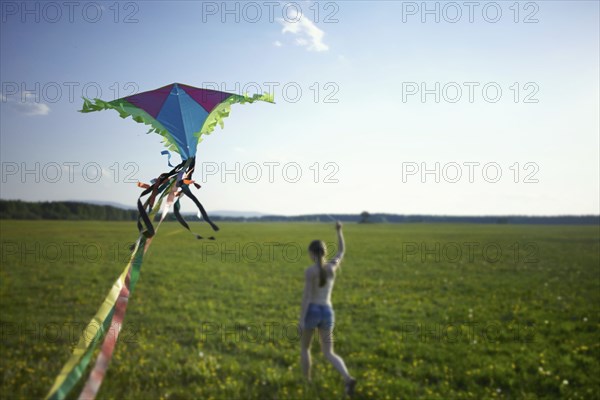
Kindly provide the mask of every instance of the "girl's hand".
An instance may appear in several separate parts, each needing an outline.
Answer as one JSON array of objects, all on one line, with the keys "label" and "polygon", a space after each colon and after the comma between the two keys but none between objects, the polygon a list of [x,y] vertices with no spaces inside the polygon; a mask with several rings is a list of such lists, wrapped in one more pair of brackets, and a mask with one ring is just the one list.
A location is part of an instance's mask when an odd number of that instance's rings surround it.
[{"label": "girl's hand", "polygon": [[342,229],[342,223],[339,221],[337,221],[336,224],[336,228],[338,231]]}]

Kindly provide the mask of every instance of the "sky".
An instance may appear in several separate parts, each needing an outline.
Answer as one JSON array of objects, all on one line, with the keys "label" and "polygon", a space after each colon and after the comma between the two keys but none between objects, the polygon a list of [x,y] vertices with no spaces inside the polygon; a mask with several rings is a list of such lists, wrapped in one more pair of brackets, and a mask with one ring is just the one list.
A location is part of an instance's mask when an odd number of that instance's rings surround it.
[{"label": "sky", "polygon": [[[276,102],[234,105],[224,125],[198,143],[196,180],[203,186],[196,193],[208,211],[228,210],[283,214],[384,212],[402,214],[465,215],[555,215],[600,213],[599,128],[599,1],[476,2],[408,2],[392,1],[252,2],[148,1],[0,2],[0,145],[1,183],[0,198],[33,201],[81,200],[114,202],[134,206],[140,191],[136,182],[147,182],[169,169],[161,137],[130,119],[121,119],[115,111],[81,114],[82,97],[110,100],[176,83],[242,94],[272,93]],[[194,211],[194,204],[184,202],[183,211]]]}]

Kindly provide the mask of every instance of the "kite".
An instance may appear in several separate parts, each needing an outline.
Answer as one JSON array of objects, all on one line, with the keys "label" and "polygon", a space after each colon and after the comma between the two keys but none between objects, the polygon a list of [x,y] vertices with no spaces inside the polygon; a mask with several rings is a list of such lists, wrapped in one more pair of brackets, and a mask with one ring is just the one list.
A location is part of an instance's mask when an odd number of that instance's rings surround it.
[{"label": "kite", "polygon": [[[111,359],[121,329],[129,298],[132,294],[140,273],[143,257],[152,239],[171,207],[178,221],[191,232],[190,227],[181,215],[179,201],[184,195],[194,202],[203,218],[216,232],[219,228],[210,219],[202,205],[191,191],[190,185],[200,188],[192,178],[195,166],[196,148],[203,135],[210,134],[218,124],[223,129],[223,119],[229,116],[231,104],[243,104],[258,101],[274,102],[272,94],[240,95],[194,87],[178,83],[174,83],[157,89],[133,95],[108,102],[98,99],[90,100],[85,98],[81,112],[86,113],[110,109],[116,110],[122,118],[132,117],[135,122],[151,125],[148,133],[155,132],[162,136],[167,150],[160,153],[170,155],[169,150],[176,152],[181,156],[181,163],[175,166],[168,172],[163,173],[149,184],[137,183],[143,190],[137,202],[138,214],[137,224],[140,234],[132,250],[130,261],[117,279],[94,317],[82,332],[77,346],[57,377],[45,399],[63,399],[83,376],[97,346],[104,335],[104,340],[95,364],[80,395],[79,399],[95,399]],[[152,224],[166,198],[157,227]],[[198,239],[204,238],[195,234]]]}]

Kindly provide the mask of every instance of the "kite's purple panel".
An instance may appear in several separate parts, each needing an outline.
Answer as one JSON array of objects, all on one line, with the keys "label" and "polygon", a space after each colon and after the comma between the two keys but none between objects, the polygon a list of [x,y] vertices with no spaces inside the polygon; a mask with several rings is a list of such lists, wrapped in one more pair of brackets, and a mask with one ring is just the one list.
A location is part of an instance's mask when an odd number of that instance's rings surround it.
[{"label": "kite's purple panel", "polygon": [[142,109],[154,118],[157,117],[173,86],[173,84],[171,84],[158,89],[141,93],[124,98],[127,101],[137,107]]},{"label": "kite's purple panel", "polygon": [[220,103],[227,99],[232,94],[223,92],[206,89],[202,89],[189,86],[181,84],[178,84],[185,92],[199,104],[209,113]]}]

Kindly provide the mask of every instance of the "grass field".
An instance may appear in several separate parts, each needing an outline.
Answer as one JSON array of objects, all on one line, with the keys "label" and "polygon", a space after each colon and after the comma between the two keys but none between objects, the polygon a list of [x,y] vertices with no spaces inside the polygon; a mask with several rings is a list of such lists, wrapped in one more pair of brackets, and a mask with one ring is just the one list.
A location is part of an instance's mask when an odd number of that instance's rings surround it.
[{"label": "grass field", "polygon": [[[419,224],[390,225],[345,225],[347,253],[332,297],[336,314],[335,347],[359,381],[356,398],[388,399],[405,398],[598,398],[600,394],[600,252],[598,227],[570,226]],[[333,399],[342,397],[342,379],[320,354],[318,343],[313,346],[314,384],[303,385],[299,364],[299,345],[296,328],[303,286],[303,271],[309,264],[305,248],[316,237],[334,243],[334,224],[223,224],[215,242],[196,240],[176,223],[163,223],[147,254],[136,290],[129,303],[123,332],[98,398],[233,399]],[[39,398],[45,395],[79,337],[128,259],[128,244],[137,237],[133,223],[101,222],[0,221],[2,246],[0,386],[2,398]]]}]

